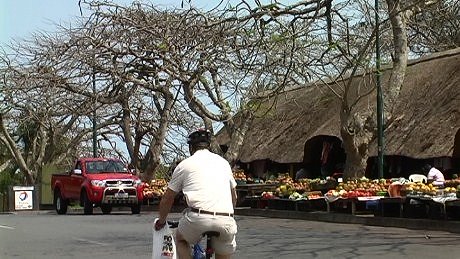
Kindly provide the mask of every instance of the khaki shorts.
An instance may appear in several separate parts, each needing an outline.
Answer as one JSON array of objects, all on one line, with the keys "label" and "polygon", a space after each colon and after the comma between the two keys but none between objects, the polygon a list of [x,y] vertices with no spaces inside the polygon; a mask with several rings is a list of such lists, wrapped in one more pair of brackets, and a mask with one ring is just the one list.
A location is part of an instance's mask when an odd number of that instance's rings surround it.
[{"label": "khaki shorts", "polygon": [[233,217],[225,216],[217,216],[206,214],[200,214],[186,210],[183,216],[179,221],[178,229],[177,230],[189,244],[197,244],[202,238],[202,233],[208,231],[216,231],[220,233],[219,237],[212,238],[212,245],[216,253],[216,254],[225,255],[233,254],[236,249],[236,245],[235,236],[237,232],[237,226]]}]

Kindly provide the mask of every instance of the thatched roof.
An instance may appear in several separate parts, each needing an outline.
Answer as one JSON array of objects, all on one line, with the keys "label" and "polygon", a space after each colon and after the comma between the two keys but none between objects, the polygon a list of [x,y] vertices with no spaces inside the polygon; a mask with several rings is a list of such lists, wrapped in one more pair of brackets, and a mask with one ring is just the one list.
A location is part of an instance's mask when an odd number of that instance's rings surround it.
[{"label": "thatched roof", "polygon": [[[404,85],[396,108],[398,120],[393,124],[389,125],[385,132],[385,141],[386,149],[385,154],[410,156],[416,158],[425,158],[447,156],[452,156],[454,145],[455,136],[460,128],[460,48],[414,62],[408,68]],[[377,154],[376,145],[372,145],[371,154]]]},{"label": "thatched roof", "polygon": [[[404,84],[396,106],[395,121],[385,130],[385,155],[401,155],[418,158],[452,156],[455,135],[460,126],[460,48],[423,59],[410,62],[407,71]],[[246,162],[263,159],[268,159],[281,163],[291,163],[302,162],[305,142],[313,137],[320,135],[328,135],[340,137],[340,125],[339,116],[340,100],[331,93],[324,85],[295,89],[278,95],[276,99],[267,104],[265,115],[258,118],[254,121],[247,134],[239,156],[241,161]],[[375,106],[376,99],[375,93],[362,100],[360,107]],[[383,88],[390,74],[388,69],[382,76]],[[371,143],[370,155],[376,155],[376,143]],[[274,105],[272,110],[267,108],[270,104]],[[358,86],[360,80],[353,79]]]}]

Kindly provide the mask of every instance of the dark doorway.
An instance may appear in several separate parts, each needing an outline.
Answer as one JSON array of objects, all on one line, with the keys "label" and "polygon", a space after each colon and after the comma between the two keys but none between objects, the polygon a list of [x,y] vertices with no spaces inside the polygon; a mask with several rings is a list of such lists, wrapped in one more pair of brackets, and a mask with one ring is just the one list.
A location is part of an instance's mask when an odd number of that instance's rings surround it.
[{"label": "dark doorway", "polygon": [[346,159],[346,155],[342,146],[342,142],[337,136],[323,135],[318,135],[306,141],[304,148],[304,157],[303,162],[309,178],[324,178],[328,176],[331,176],[336,173],[342,173]]},{"label": "dark doorway", "polygon": [[454,169],[459,171],[454,173],[460,173],[460,129],[458,129],[456,134],[455,136],[453,149],[452,160],[452,164]]}]

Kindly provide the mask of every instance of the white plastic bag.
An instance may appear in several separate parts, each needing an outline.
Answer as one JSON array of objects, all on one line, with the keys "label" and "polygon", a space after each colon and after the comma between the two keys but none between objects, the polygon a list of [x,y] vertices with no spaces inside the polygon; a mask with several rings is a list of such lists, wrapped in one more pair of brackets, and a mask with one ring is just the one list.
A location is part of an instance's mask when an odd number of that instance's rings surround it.
[{"label": "white plastic bag", "polygon": [[[177,259],[175,242],[173,236],[172,231],[167,223],[161,230],[157,231],[152,226],[153,237],[152,259]],[[157,217],[154,222],[154,225],[158,219]]]}]

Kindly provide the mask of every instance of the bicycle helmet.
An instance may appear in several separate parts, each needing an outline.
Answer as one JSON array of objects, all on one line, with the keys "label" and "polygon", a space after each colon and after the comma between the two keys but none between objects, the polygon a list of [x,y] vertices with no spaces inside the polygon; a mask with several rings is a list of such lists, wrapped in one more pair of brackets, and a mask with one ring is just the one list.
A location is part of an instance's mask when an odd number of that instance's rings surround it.
[{"label": "bicycle helmet", "polygon": [[190,144],[205,143],[209,144],[211,141],[211,134],[208,130],[204,129],[199,129],[193,132],[188,136],[187,143]]}]

